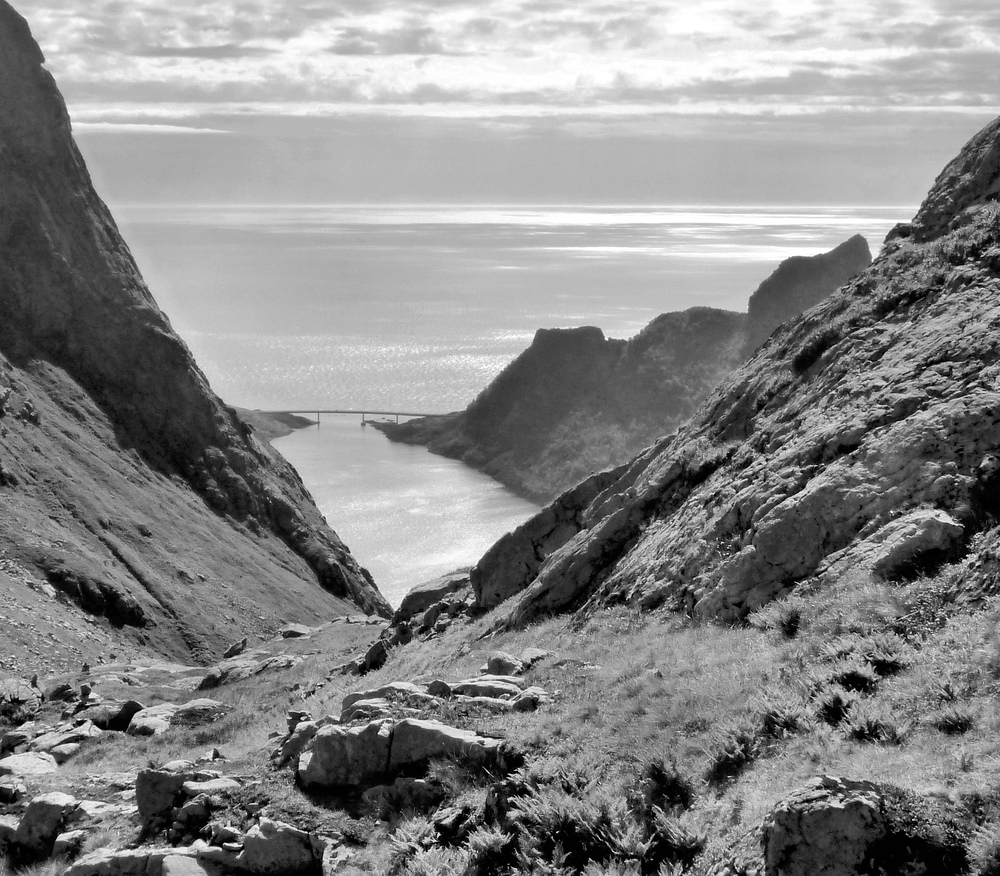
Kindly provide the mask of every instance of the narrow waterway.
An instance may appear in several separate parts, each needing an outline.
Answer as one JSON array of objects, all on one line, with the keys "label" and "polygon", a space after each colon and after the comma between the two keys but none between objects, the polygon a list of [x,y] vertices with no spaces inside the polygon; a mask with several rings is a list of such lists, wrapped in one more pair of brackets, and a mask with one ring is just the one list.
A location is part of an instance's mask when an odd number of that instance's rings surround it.
[{"label": "narrow waterway", "polygon": [[295,466],[327,519],[362,565],[369,569],[386,598],[395,606],[412,586],[461,566],[472,565],[493,542],[532,515],[539,507],[516,496],[490,478],[458,462],[430,454],[426,449],[391,442],[373,428],[360,428],[358,416],[328,416],[320,426],[303,429],[273,441],[275,447]]}]

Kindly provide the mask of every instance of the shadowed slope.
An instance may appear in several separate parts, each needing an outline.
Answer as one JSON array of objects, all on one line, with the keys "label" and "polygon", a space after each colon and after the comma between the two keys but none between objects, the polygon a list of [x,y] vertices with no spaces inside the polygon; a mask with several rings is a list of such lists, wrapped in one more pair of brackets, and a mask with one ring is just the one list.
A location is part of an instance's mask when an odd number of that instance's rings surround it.
[{"label": "shadowed slope", "polygon": [[[190,550],[214,565],[228,546],[243,561],[232,568],[235,585],[247,573],[274,590],[253,615],[308,614],[344,605],[331,595],[367,610],[386,612],[388,607],[370,579],[323,520],[292,468],[265,445],[212,393],[203,374],[152,299],[106,207],[94,191],[82,159],[72,139],[65,106],[22,17],[0,1],[0,397],[8,419],[0,437],[0,458],[8,475],[0,487],[5,507],[21,507],[25,517],[4,520],[4,542],[22,559],[51,577],[82,575],[141,603],[153,589],[174,600],[174,572],[152,560],[146,542],[137,543],[134,561],[108,544],[107,530],[92,511],[66,499],[75,484],[91,483],[93,505],[116,504],[124,517],[135,511],[128,488],[110,476],[116,470],[148,497],[152,528],[169,541],[178,495],[198,494],[182,501],[200,522],[160,558],[183,564]],[[25,526],[34,513],[61,506],[72,517],[68,529],[90,532],[85,545],[58,536],[46,525],[34,532]],[[181,628],[172,638],[187,638],[185,614],[202,615],[208,603],[166,617]],[[59,447],[74,431],[100,439],[84,446]],[[248,560],[257,552],[270,557],[256,572]],[[54,555],[70,572],[52,572]],[[146,623],[157,624],[156,611],[146,614]],[[195,531],[203,531],[202,546],[194,543]]]}]

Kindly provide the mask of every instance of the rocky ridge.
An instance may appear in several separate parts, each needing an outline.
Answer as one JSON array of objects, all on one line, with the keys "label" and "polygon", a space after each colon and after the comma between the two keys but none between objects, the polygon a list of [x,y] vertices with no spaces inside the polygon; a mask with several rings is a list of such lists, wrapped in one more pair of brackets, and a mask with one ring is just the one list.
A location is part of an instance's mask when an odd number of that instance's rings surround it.
[{"label": "rocky ridge", "polygon": [[872,261],[867,242],[857,234],[829,252],[809,257],[797,256],[784,260],[750,297],[746,314],[705,307],[661,314],[629,341],[608,338],[596,327],[538,330],[531,344],[463,412],[393,424],[376,424],[390,439],[425,445],[433,452],[455,458],[480,469],[521,494],[538,501],[548,501],[592,473],[622,463],[688,419],[711,391],[781,323],[817,303]]},{"label": "rocky ridge", "polygon": [[598,476],[575,488],[495,546],[471,573],[481,609],[513,596],[498,623],[523,624],[543,613],[599,603],[627,602],[649,608],[660,605],[701,616],[737,618],[804,583],[819,585],[844,568],[905,580],[932,571],[946,561],[962,560],[955,582],[970,596],[993,592],[996,580],[998,433],[1000,398],[997,393],[1000,272],[1000,212],[996,200],[1000,121],[976,136],[939,177],[912,224],[895,228],[874,263],[827,300],[777,330],[759,351],[716,390],[691,421],[617,471]]},{"label": "rocky ridge", "polygon": [[[23,19],[6,3],[0,3],[0,359],[0,491],[6,511],[0,524],[0,592],[15,604],[7,616],[40,614],[23,608],[34,601],[44,606],[33,636],[51,634],[66,663],[128,647],[151,647],[165,655],[206,658],[241,631],[264,635],[282,622],[359,609],[389,614],[389,609],[371,579],[325,522],[293,469],[213,394],[204,375],[153,300],[109,212],[95,192],[73,139],[66,108]],[[88,626],[88,618],[103,618],[96,631]],[[12,625],[12,645],[23,635]]]}]

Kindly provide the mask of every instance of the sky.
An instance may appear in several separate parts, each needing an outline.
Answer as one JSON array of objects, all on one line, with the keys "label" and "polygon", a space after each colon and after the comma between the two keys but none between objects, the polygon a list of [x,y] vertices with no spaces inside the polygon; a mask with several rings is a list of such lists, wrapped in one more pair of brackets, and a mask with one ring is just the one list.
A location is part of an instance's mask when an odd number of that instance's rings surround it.
[{"label": "sky", "polygon": [[1000,7],[989,0],[411,0],[12,0],[32,28],[69,106],[75,133],[100,190],[110,203],[355,203],[360,202],[810,204],[917,204],[941,168],[975,132],[995,116],[1000,92]]}]

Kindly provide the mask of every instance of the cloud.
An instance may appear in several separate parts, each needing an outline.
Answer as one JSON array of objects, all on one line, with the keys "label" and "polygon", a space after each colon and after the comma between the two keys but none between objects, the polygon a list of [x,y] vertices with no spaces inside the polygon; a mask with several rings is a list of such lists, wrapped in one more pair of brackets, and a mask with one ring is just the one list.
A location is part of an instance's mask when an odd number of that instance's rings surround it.
[{"label": "cloud", "polygon": [[165,124],[156,124],[136,122],[84,122],[78,121],[73,124],[74,133],[99,134],[145,134],[168,135],[230,135],[231,131],[207,128]]},{"label": "cloud", "polygon": [[944,111],[965,112],[995,98],[1000,57],[1000,10],[985,0],[837,0],[698,0],[443,0],[175,0],[168,10],[160,0],[96,0],[69,11],[60,0],[22,0],[22,6],[76,115],[86,107],[187,105],[192,118],[239,104],[241,114],[287,106],[290,112],[401,112],[446,114],[459,111],[485,118],[512,118],[511,107],[521,107],[530,117],[684,115],[824,114],[835,108],[918,112],[935,105]]},{"label": "cloud", "polygon": [[218,45],[184,46],[173,47],[169,46],[145,46],[134,50],[134,54],[141,57],[162,58],[179,58],[228,59],[261,57],[276,54],[277,50],[253,46],[245,46],[232,43]]},{"label": "cloud", "polygon": [[335,42],[325,50],[330,53],[344,55],[419,55],[448,54],[438,34],[429,26],[417,22],[383,31],[360,27],[349,27],[341,29],[337,35]]}]

